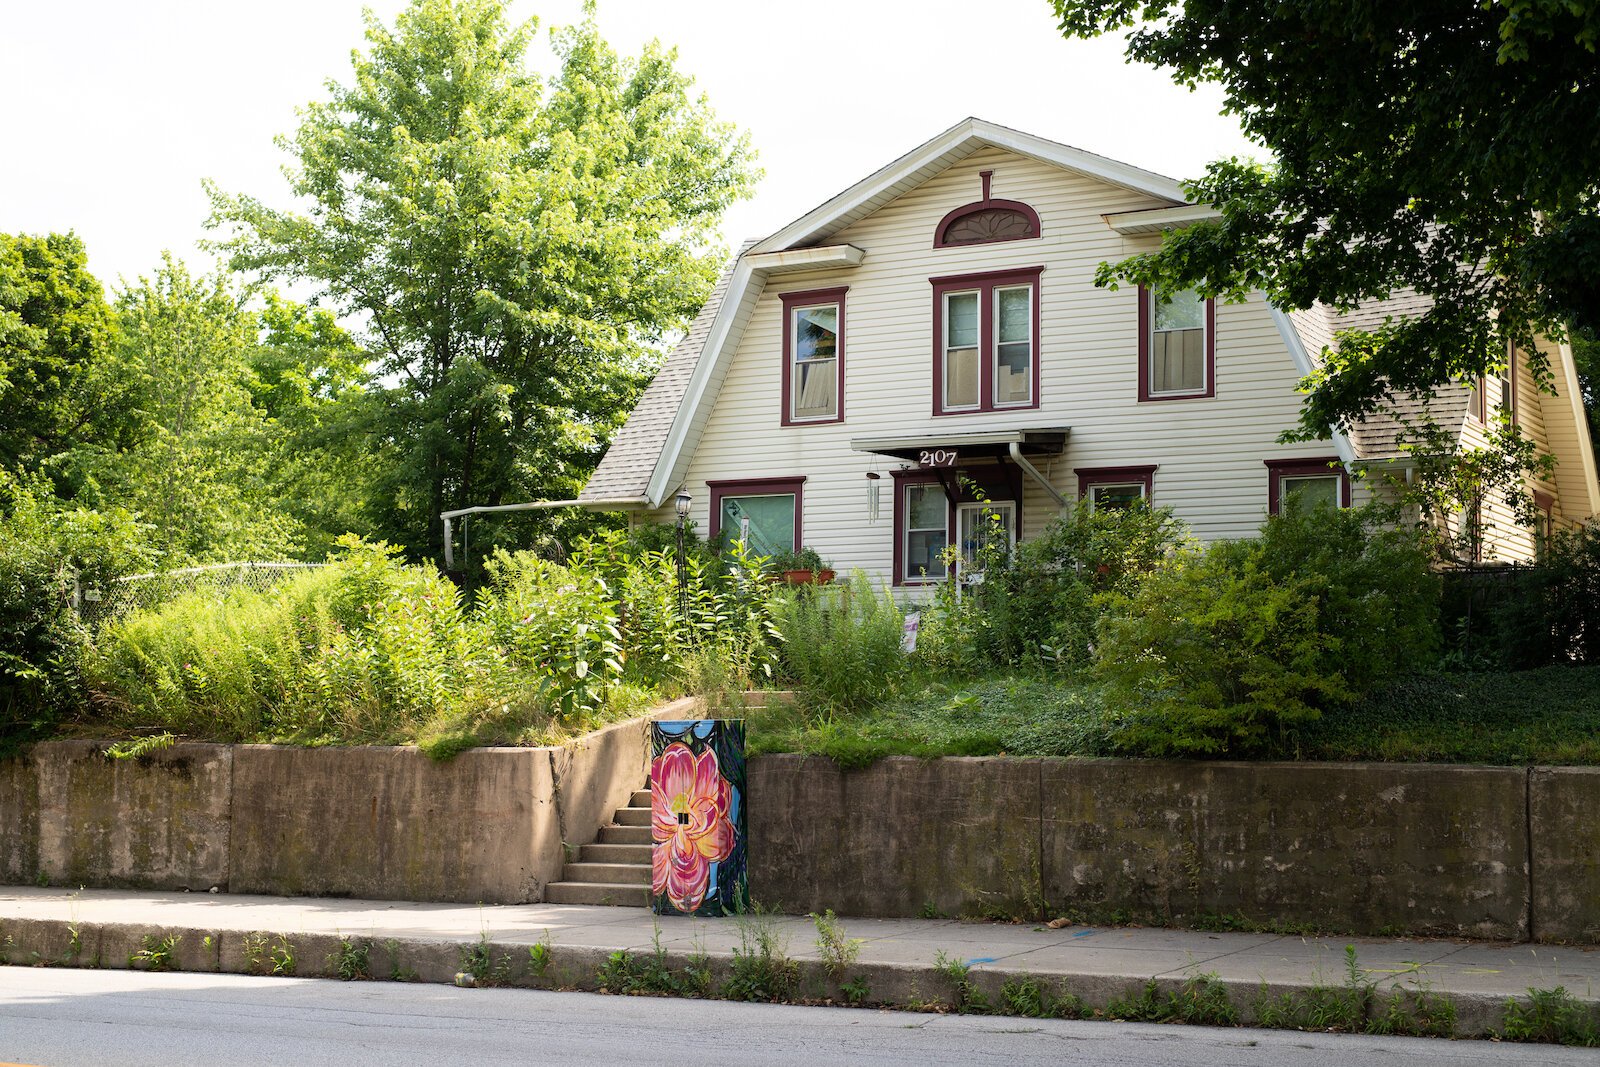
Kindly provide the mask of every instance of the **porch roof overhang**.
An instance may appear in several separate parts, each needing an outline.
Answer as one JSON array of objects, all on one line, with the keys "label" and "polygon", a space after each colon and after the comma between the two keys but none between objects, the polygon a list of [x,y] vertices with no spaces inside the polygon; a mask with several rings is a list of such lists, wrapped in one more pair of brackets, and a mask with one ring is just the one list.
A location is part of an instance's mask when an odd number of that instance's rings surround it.
[{"label": "porch roof overhang", "polygon": [[942,433],[921,433],[888,437],[866,437],[852,438],[850,444],[853,451],[889,456],[915,463],[924,451],[939,449],[955,450],[960,458],[997,458],[1013,456],[1017,453],[1035,456],[1054,456],[1064,452],[1070,429],[1066,427]]}]

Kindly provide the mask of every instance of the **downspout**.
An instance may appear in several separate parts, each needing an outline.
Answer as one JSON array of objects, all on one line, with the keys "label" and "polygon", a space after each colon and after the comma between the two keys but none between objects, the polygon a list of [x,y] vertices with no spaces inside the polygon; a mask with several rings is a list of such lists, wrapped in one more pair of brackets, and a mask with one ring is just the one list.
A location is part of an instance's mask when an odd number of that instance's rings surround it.
[{"label": "downspout", "polygon": [[1016,464],[1036,481],[1055,501],[1059,509],[1065,509],[1068,504],[1066,499],[1021,452],[1020,443],[1012,440],[1009,444],[1009,456]]}]

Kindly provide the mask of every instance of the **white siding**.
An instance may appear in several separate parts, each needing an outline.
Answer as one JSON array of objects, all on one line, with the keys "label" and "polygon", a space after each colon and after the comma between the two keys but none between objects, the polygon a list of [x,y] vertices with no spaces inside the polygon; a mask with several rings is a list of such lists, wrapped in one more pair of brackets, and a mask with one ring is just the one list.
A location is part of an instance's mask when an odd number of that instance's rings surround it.
[{"label": "white siding", "polygon": [[[1069,499],[1078,493],[1074,468],[1156,464],[1154,500],[1175,510],[1201,540],[1250,535],[1262,522],[1267,504],[1266,458],[1333,456],[1332,442],[1280,447],[1275,437],[1295,422],[1300,404],[1295,367],[1263,301],[1217,307],[1216,397],[1138,403],[1137,291],[1096,289],[1092,281],[1097,264],[1152,247],[1156,237],[1120,237],[1105,224],[1102,214],[1160,206],[1160,201],[995,149],[984,149],[830,239],[866,249],[866,261],[855,269],[780,276],[760,296],[687,469],[686,483],[695,500],[694,520],[707,532],[708,480],[804,475],[803,540],[842,569],[857,567],[887,575],[892,563],[892,459],[851,452],[851,437],[1069,426],[1067,452],[1039,466]],[[1041,406],[1038,410],[932,417],[932,276],[1044,266],[1041,284]],[[781,292],[848,285],[845,331],[845,422],[792,428],[780,426]],[[1027,202],[1040,214],[1042,239],[933,250],[934,227],[949,210],[979,198],[979,170],[994,169],[993,196]],[[1035,532],[1055,513],[1052,501],[1031,483],[1024,495],[1025,532]],[[877,525],[866,526],[867,471],[882,473],[882,512]]]}]

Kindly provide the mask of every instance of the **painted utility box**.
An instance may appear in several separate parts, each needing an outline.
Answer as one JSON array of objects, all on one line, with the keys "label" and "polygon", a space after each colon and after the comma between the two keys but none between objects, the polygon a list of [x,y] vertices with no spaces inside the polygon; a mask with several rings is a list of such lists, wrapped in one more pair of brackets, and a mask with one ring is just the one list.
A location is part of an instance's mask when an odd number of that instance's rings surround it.
[{"label": "painted utility box", "polygon": [[655,913],[715,916],[746,913],[749,909],[746,851],[746,777],[744,720],[655,721],[651,724],[652,864],[652,907]]}]

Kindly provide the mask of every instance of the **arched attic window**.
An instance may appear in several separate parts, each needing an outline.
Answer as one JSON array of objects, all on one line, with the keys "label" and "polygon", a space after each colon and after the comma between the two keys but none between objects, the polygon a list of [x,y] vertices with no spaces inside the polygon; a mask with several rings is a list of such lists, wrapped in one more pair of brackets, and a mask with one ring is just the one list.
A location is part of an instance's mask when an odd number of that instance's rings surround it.
[{"label": "arched attic window", "polygon": [[982,183],[982,200],[955,208],[941,220],[936,229],[934,247],[942,248],[1036,238],[1042,234],[1037,213],[1025,203],[992,198],[990,194],[992,171],[983,171],[980,175]]}]

